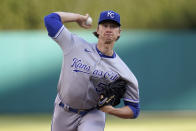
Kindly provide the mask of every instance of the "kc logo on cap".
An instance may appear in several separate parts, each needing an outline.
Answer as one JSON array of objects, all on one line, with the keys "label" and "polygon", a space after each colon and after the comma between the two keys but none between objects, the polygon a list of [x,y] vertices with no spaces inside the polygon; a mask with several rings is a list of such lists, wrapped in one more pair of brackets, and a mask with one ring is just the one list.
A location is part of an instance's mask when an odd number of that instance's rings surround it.
[{"label": "kc logo on cap", "polygon": [[114,18],[114,13],[112,11],[108,11],[107,14],[108,17]]},{"label": "kc logo on cap", "polygon": [[117,13],[111,10],[107,10],[109,11],[104,11],[100,13],[100,15],[98,23],[99,25],[101,22],[108,21],[112,21],[119,25],[120,26],[121,26],[120,21],[120,15]]}]

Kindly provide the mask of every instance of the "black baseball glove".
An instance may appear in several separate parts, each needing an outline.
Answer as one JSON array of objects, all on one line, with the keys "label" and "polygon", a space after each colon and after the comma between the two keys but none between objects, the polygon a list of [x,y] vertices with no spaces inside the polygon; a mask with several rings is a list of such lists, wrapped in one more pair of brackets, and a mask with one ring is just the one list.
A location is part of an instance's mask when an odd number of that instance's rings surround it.
[{"label": "black baseball glove", "polygon": [[115,81],[111,83],[104,87],[103,86],[103,90],[100,95],[100,96],[97,106],[98,110],[99,109],[104,106],[106,105],[110,105],[115,106],[119,104],[120,102],[120,100],[123,96],[126,90],[127,81],[126,81],[121,78],[120,78]]}]

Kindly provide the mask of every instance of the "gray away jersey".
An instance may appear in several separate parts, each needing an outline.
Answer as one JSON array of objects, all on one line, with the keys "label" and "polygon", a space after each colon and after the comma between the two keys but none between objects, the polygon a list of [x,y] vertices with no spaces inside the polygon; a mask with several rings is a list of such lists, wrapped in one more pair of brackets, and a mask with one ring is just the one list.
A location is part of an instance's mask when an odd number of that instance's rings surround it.
[{"label": "gray away jersey", "polygon": [[58,43],[61,48],[63,52],[63,60],[60,77],[58,84],[58,95],[62,102],[74,108],[79,109],[88,109],[96,106],[98,101],[99,94],[103,88],[103,86],[111,82],[116,80],[117,78],[121,77],[128,81],[128,86],[126,92],[124,96],[124,100],[127,101],[137,103],[139,102],[139,93],[138,84],[137,80],[133,74],[126,65],[120,58],[117,54],[115,58],[110,58],[100,57],[96,49],[96,44],[92,44],[77,36],[73,34],[66,28],[63,25],[53,39]]}]

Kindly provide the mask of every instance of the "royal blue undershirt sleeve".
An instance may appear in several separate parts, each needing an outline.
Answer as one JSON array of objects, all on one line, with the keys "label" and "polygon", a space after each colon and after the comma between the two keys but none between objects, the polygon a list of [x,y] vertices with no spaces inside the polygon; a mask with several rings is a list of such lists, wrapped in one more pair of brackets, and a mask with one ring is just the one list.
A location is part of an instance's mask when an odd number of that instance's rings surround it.
[{"label": "royal blue undershirt sleeve", "polygon": [[63,26],[60,16],[56,13],[52,13],[44,17],[44,22],[48,32],[48,34],[50,37],[54,37],[62,26]]},{"label": "royal blue undershirt sleeve", "polygon": [[133,112],[134,115],[133,118],[137,118],[140,112],[140,107],[139,103],[135,103],[126,101],[124,101],[124,104],[130,108]]}]

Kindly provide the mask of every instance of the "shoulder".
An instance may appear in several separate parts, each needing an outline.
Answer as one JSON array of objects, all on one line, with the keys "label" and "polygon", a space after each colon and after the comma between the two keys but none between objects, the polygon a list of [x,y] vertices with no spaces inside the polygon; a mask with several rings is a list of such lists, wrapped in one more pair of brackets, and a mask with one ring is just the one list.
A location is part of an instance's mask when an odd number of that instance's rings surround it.
[{"label": "shoulder", "polygon": [[93,45],[95,45],[91,43],[84,38],[79,36],[78,34],[73,34],[73,35],[75,38],[76,45],[89,48],[93,48]]},{"label": "shoulder", "polygon": [[122,67],[120,68],[124,68],[122,69],[127,72],[128,71],[130,73],[132,73],[130,69],[125,62],[121,59],[117,53],[116,54],[116,60],[115,60],[118,65]]},{"label": "shoulder", "polygon": [[116,65],[117,63],[120,69],[121,69],[120,72],[121,77],[128,81],[132,84],[134,84],[135,87],[138,87],[138,83],[137,79],[133,73],[130,68],[118,55],[117,53],[116,55]]},{"label": "shoulder", "polygon": [[62,39],[64,43],[65,41],[67,43],[68,42],[72,42],[78,44],[86,44],[90,43],[88,42],[83,38],[79,36],[79,35],[74,32],[70,31],[67,27],[63,25],[56,34],[53,38],[54,39]]}]

